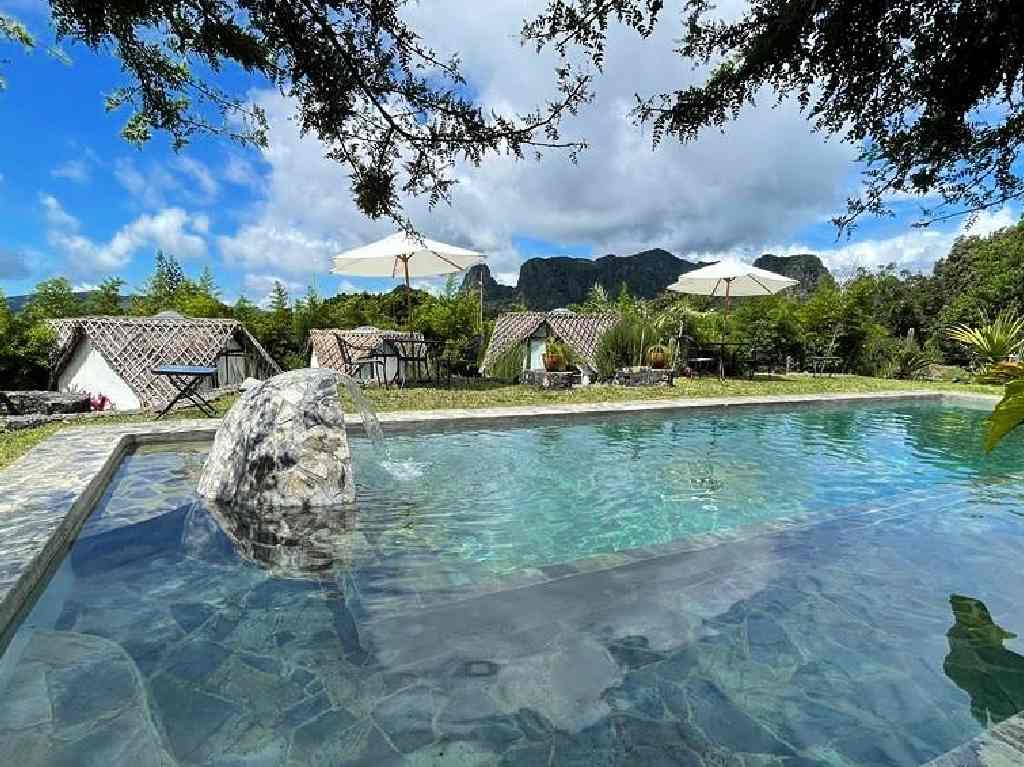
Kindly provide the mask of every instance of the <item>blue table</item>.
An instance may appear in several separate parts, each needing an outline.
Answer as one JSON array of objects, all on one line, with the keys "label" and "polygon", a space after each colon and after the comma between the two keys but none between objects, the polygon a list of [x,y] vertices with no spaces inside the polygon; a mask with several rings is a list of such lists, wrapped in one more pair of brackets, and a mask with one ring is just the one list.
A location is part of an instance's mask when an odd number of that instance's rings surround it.
[{"label": "blue table", "polygon": [[178,365],[166,365],[152,369],[153,375],[164,376],[179,392],[164,408],[157,413],[156,418],[158,420],[168,413],[181,399],[186,398],[206,416],[211,418],[216,417],[216,412],[207,400],[203,398],[197,387],[206,379],[212,379],[216,377],[218,370],[214,367],[209,367]]}]

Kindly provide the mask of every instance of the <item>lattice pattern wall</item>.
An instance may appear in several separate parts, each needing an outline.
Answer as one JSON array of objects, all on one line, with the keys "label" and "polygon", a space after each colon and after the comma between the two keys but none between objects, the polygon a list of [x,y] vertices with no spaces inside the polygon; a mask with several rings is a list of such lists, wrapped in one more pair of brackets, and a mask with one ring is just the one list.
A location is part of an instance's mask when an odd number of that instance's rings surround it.
[{"label": "lattice pattern wall", "polygon": [[316,354],[318,363],[322,367],[345,373],[352,373],[347,368],[342,343],[346,345],[352,362],[356,362],[381,351],[383,344],[388,341],[405,342],[424,340],[422,333],[382,330],[370,332],[336,329],[311,329],[308,343],[308,351]]},{"label": "lattice pattern wall", "polygon": [[264,379],[281,372],[280,368],[251,334],[237,320],[166,317],[100,317],[96,316],[48,321],[57,336],[57,344],[51,357],[52,374],[51,379],[54,384],[71,359],[78,344],[87,338],[115,373],[123,379],[144,406],[158,405],[171,399],[176,392],[166,379],[152,373],[153,369],[162,365],[183,364],[211,367],[231,339],[235,339],[250,356],[258,378]]},{"label": "lattice pattern wall", "polygon": [[566,344],[589,367],[596,369],[595,355],[600,338],[619,321],[620,317],[616,313],[576,314],[561,312],[509,312],[498,316],[480,371],[485,372],[506,353],[532,336],[545,323],[552,335]]}]

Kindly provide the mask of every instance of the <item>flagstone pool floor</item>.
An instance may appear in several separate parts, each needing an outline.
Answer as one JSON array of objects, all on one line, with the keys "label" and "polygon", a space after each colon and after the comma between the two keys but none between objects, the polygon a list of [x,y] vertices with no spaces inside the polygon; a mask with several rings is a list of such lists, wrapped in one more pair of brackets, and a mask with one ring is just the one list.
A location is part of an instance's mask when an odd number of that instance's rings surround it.
[{"label": "flagstone pool floor", "polygon": [[[923,763],[939,756],[946,765],[1013,764],[1024,751],[962,746],[961,732],[980,732],[976,709],[999,714],[999,692],[949,675],[959,617],[947,598],[967,579],[985,595],[985,615],[1019,614],[1020,582],[991,563],[1013,560],[1024,543],[1024,531],[948,487],[809,519],[786,518],[745,530],[534,568],[450,589],[415,560],[374,579],[375,541],[355,536],[350,555],[358,567],[338,568],[332,577],[307,580],[272,578],[253,567],[246,582],[219,577],[236,553],[210,529],[191,495],[172,482],[154,495],[138,489],[119,499],[119,514],[138,517],[123,533],[99,514],[63,566],[77,566],[75,591],[61,594],[61,568],[24,625],[38,627],[15,668],[6,668],[8,692],[0,714],[0,741],[17,764],[485,764],[524,765],[681,764],[696,767],[824,767]],[[154,431],[132,427],[67,437],[37,448],[34,459],[68,463],[54,481],[20,475],[24,503],[0,510],[8,597],[19,595],[18,579],[48,570],[39,537],[49,535],[55,561],[78,527],[108,482],[96,466]],[[210,422],[168,425],[165,439],[208,435]],[[161,594],[142,610],[128,592]],[[63,519],[52,520],[52,504],[66,504]],[[9,563],[7,542],[24,535]],[[150,519],[153,507],[176,510]]]}]

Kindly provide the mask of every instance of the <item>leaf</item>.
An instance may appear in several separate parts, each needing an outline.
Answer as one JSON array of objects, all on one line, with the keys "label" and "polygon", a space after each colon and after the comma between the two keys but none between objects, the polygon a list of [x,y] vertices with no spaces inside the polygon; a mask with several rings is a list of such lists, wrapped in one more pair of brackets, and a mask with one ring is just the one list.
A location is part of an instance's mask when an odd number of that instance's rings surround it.
[{"label": "leaf", "polygon": [[985,441],[985,451],[990,451],[995,448],[1002,438],[1019,426],[1024,420],[1024,380],[1017,380],[1007,385],[1002,399],[996,406],[988,422],[988,428]]}]

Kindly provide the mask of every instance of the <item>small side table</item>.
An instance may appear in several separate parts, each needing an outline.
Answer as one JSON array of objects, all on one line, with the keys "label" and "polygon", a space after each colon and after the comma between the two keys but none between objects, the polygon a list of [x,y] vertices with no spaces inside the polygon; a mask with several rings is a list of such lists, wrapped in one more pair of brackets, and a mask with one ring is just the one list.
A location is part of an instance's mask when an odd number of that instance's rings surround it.
[{"label": "small side table", "polygon": [[214,367],[166,365],[152,369],[154,375],[166,377],[169,382],[179,393],[162,409],[156,414],[156,421],[168,413],[180,400],[185,399],[189,401],[207,417],[212,418],[216,417],[215,410],[199,391],[199,385],[206,379],[212,379],[216,377],[218,370]]}]

